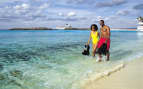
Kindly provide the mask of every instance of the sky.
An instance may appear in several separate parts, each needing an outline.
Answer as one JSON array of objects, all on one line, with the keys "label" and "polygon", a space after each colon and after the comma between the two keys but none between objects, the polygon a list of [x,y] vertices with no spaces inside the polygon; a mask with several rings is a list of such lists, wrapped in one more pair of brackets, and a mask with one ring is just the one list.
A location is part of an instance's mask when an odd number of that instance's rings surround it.
[{"label": "sky", "polygon": [[91,24],[95,24],[99,25],[99,20],[103,19],[104,20],[106,25],[110,26],[112,28],[128,28],[135,27],[137,26],[137,22],[136,18],[140,16],[143,16],[143,0],[0,0],[0,29],[6,29],[16,27],[47,27],[54,28],[57,26],[63,26],[66,24],[71,24],[73,28],[74,27],[90,27]]}]

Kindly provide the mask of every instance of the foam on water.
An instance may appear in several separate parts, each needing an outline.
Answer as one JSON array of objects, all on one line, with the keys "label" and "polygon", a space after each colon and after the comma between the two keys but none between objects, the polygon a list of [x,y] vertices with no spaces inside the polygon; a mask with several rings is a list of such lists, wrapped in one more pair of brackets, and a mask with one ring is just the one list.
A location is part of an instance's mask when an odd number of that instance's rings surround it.
[{"label": "foam on water", "polygon": [[[137,35],[142,33],[134,32],[111,32],[112,36],[111,37],[111,59],[109,62],[105,62],[97,63],[96,61],[97,57],[95,58],[90,57],[92,56],[83,56],[81,53],[83,49],[84,45],[87,41],[89,36],[89,31],[58,31],[54,30],[56,31],[1,31],[0,36],[1,40],[0,41],[0,77],[0,89],[79,89],[80,87],[80,83],[90,75],[95,74],[101,73],[106,70],[111,69],[115,67],[116,69],[116,66],[122,64],[126,61],[134,59],[143,55],[140,53],[143,52],[143,46],[142,35]],[[105,60],[105,56],[103,59]]]}]

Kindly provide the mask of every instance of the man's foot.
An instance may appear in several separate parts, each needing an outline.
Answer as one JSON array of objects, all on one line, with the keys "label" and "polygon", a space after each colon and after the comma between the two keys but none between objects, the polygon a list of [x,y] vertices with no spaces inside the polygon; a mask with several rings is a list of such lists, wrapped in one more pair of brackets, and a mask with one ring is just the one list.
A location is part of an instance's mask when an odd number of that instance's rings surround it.
[{"label": "man's foot", "polygon": [[101,62],[103,60],[100,59],[98,60],[95,61],[97,62]]},{"label": "man's foot", "polygon": [[106,61],[109,61],[109,59],[106,59]]}]

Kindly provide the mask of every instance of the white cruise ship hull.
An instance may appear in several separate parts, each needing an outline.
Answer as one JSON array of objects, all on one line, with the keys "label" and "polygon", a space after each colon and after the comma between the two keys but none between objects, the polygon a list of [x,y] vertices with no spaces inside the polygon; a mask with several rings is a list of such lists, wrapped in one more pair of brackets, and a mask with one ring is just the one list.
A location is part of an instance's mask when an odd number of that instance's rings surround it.
[{"label": "white cruise ship hull", "polygon": [[137,29],[137,31],[143,31],[143,26],[138,26]]}]

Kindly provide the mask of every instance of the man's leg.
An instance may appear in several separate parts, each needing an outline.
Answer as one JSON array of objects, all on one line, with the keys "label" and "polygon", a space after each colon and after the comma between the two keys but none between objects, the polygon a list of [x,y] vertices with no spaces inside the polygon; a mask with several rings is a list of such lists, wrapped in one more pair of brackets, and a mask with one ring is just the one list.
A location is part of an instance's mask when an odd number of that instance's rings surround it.
[{"label": "man's leg", "polygon": [[99,54],[99,62],[102,61],[102,56],[103,55]]},{"label": "man's leg", "polygon": [[106,55],[107,57],[106,61],[109,61],[110,59],[110,52],[108,51]]}]

